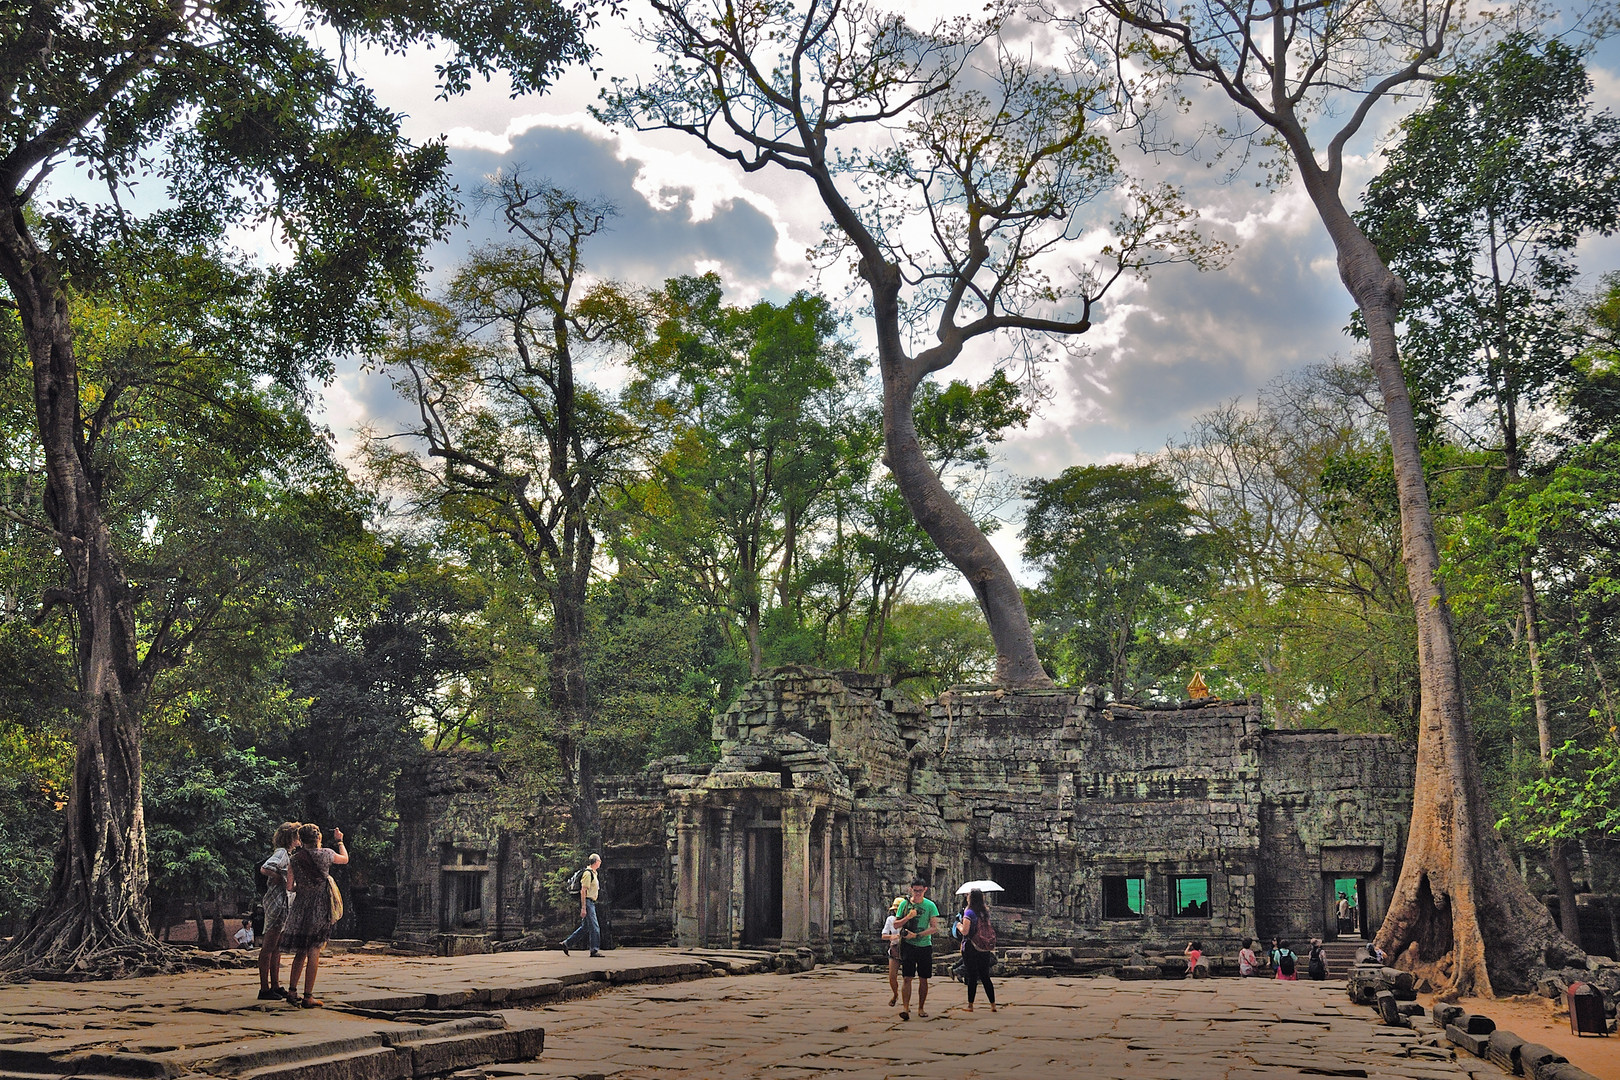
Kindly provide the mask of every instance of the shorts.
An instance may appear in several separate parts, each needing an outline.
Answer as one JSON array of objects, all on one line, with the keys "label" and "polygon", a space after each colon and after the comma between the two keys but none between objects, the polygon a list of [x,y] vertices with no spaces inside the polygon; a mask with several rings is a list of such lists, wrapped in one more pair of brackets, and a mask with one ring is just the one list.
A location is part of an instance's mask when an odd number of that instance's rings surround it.
[{"label": "shorts", "polygon": [[899,943],[890,943],[887,948],[887,956],[889,960],[900,960],[900,947]]},{"label": "shorts", "polygon": [[922,947],[906,942],[901,942],[901,961],[902,977],[907,978],[917,977],[923,979],[931,979],[933,972],[933,952],[931,947]]}]

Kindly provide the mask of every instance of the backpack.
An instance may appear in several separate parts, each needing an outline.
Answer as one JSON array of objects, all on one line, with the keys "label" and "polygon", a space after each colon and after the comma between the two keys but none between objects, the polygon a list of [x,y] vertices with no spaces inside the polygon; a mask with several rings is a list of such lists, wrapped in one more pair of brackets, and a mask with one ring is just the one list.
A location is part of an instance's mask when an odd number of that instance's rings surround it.
[{"label": "backpack", "polygon": [[965,909],[964,912],[960,913],[952,920],[948,931],[952,940],[958,943],[962,943],[963,937],[960,928],[961,919],[966,915]]},{"label": "backpack", "polygon": [[975,917],[967,942],[975,951],[988,953],[993,952],[996,946],[996,933],[987,913],[984,917]]},{"label": "backpack", "polygon": [[568,880],[565,887],[567,892],[577,896],[583,886],[583,877],[589,867],[580,867]]},{"label": "backpack", "polygon": [[1293,952],[1284,950],[1279,959],[1279,969],[1283,975],[1288,976],[1294,975],[1296,970],[1296,957]]},{"label": "backpack", "polygon": [[1323,950],[1319,947],[1312,947],[1308,963],[1308,969],[1309,977],[1316,980],[1327,979],[1327,969]]}]

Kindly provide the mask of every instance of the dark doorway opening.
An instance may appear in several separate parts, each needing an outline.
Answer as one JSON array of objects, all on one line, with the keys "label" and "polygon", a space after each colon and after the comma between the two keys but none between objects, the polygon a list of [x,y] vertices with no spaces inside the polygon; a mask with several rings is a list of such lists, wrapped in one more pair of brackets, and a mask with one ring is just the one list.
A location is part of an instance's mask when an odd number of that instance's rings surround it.
[{"label": "dark doorway opening", "polygon": [[782,832],[778,829],[757,828],[748,829],[744,881],[743,943],[754,945],[780,940],[782,932],[782,887],[783,855]]}]

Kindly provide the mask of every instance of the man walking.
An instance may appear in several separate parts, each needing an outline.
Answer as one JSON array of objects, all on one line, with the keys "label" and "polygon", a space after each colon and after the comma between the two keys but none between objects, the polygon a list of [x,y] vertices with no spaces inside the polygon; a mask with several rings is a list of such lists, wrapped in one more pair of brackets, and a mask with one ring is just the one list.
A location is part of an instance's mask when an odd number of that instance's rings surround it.
[{"label": "man walking", "polygon": [[927,882],[919,877],[910,885],[911,898],[902,904],[896,923],[901,932],[902,1019],[909,1020],[912,982],[914,977],[918,980],[918,1017],[926,1018],[926,1002],[933,963],[933,934],[940,915],[934,902],[926,898]]},{"label": "man walking", "polygon": [[594,957],[600,956],[600,931],[596,907],[599,891],[599,869],[601,862],[601,855],[593,853],[589,858],[587,866],[580,874],[580,905],[581,925],[562,942],[562,949],[565,955],[570,955],[569,944],[582,934],[586,935],[589,947],[589,956]]}]

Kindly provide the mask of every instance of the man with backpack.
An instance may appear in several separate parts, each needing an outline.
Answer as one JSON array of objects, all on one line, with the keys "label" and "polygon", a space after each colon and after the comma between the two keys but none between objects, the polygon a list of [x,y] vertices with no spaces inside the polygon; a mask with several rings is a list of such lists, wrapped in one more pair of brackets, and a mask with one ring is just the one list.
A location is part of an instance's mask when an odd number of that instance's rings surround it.
[{"label": "man with backpack", "polygon": [[601,858],[599,854],[592,853],[589,858],[587,866],[575,874],[568,884],[570,893],[577,888],[580,899],[581,925],[563,941],[561,946],[565,956],[570,954],[569,944],[582,934],[586,935],[591,957],[600,957],[600,930],[596,909],[600,886],[599,873]]}]

